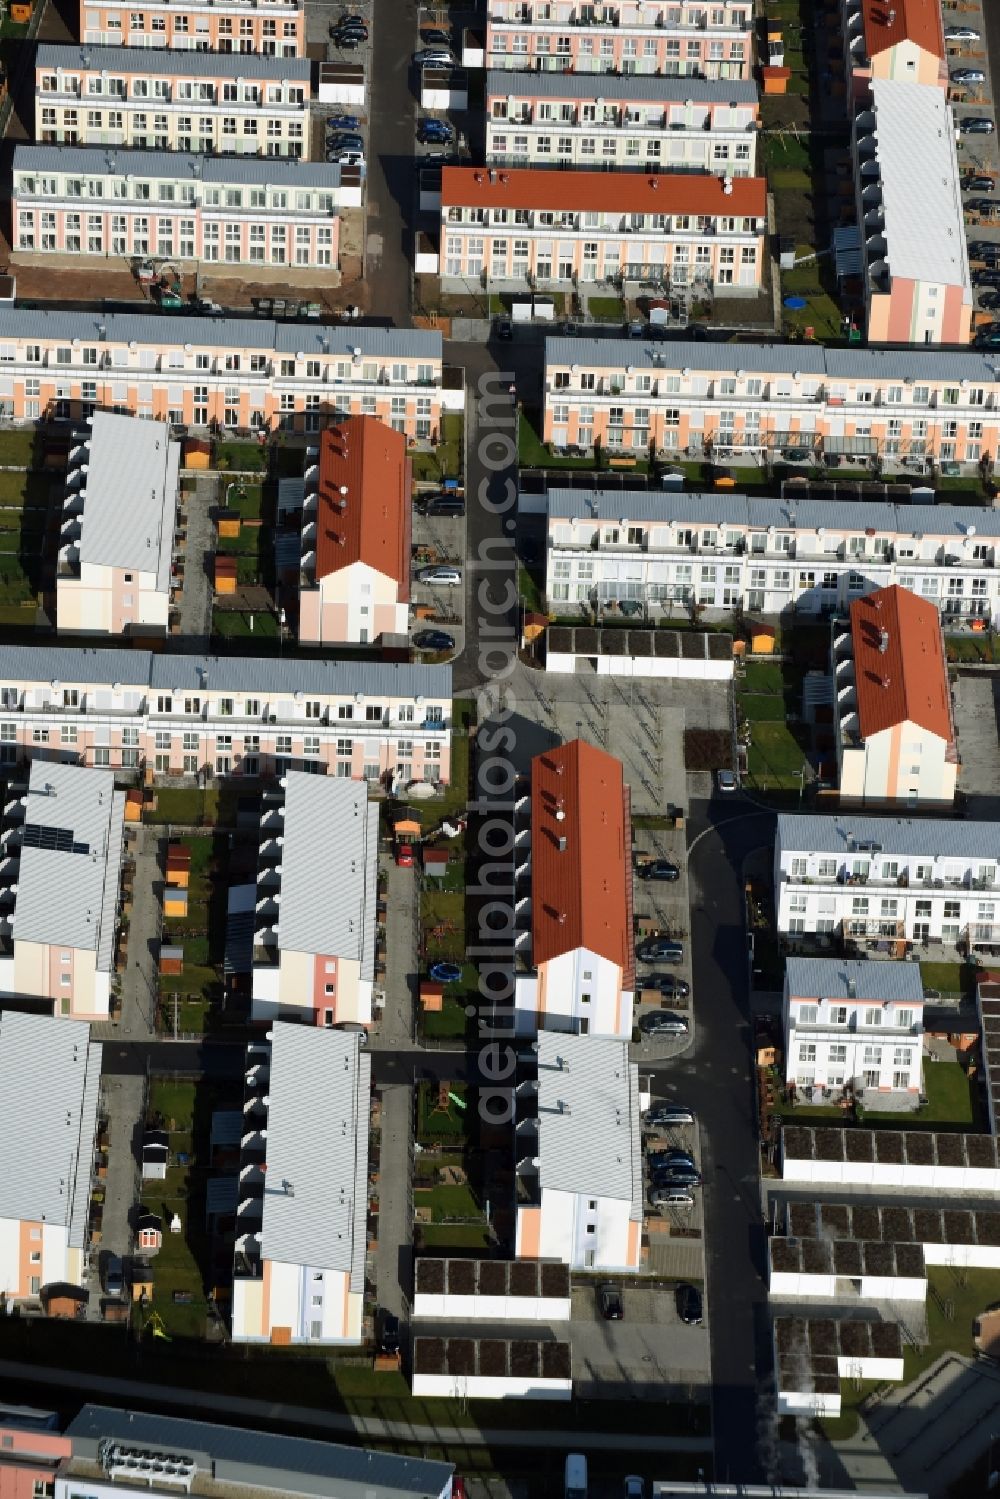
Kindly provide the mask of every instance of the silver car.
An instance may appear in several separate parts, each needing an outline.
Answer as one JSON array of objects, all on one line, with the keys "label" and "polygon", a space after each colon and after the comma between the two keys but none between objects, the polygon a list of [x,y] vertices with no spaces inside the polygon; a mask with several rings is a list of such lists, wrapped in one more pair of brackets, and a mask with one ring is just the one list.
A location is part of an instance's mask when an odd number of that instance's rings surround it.
[{"label": "silver car", "polygon": [[418,574],[418,579],[423,583],[438,586],[460,586],[462,582],[462,573],[457,567],[442,565],[438,565],[422,568]]}]

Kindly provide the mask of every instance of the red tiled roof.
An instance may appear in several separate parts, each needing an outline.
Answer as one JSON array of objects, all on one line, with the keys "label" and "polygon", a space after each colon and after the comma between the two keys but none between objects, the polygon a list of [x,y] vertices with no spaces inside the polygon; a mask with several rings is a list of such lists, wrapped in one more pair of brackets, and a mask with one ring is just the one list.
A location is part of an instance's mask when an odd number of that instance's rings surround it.
[{"label": "red tiled roof", "polygon": [[397,581],[400,601],[408,601],[410,576],[411,468],[405,437],[373,416],[356,416],[323,431],[320,444],[315,576],[317,580],[359,561]]},{"label": "red tiled roof", "polygon": [[631,875],[631,827],[621,761],[580,739],[536,756],[532,762],[532,841],[531,846],[533,955],[536,965],[583,946],[622,967],[624,988],[634,987],[633,940],[628,916]]},{"label": "red tiled roof", "polygon": [[949,689],[938,608],[895,584],[867,595],[853,602],[850,613],[860,733],[866,738],[908,720],[950,743],[952,736]]},{"label": "red tiled roof", "polygon": [[908,40],[926,52],[943,60],[945,51],[940,0],[863,0],[863,21],[865,41],[869,55],[873,56]]},{"label": "red tiled roof", "polygon": [[720,177],[690,173],[647,173],[542,170],[531,168],[509,170],[472,167],[445,167],[442,172],[441,206],[502,207],[563,211],[584,210],[615,212],[690,214],[765,218],[766,212],[766,186],[764,178],[735,177],[725,182]]}]

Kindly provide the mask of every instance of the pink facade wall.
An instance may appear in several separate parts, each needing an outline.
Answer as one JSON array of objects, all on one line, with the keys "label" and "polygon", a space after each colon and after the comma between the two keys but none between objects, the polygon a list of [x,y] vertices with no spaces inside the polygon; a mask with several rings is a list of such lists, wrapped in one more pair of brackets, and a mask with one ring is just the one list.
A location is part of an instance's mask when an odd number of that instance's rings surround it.
[{"label": "pink facade wall", "polygon": [[0,1499],[34,1499],[36,1483],[48,1484],[53,1481],[58,1463],[71,1456],[71,1444],[68,1438],[53,1432],[29,1431],[6,1425],[0,1428]]},{"label": "pink facade wall", "polygon": [[[670,272],[682,244],[688,258],[682,262],[691,276],[696,269],[709,268],[714,282],[754,290],[759,288],[763,261],[763,237],[717,235],[717,220],[711,220],[704,233],[711,253],[709,260],[695,261],[696,248],[692,235],[674,238],[661,233],[647,239],[638,234],[601,237],[598,231],[576,230],[571,237],[550,227],[536,232],[519,226],[490,229],[484,226],[449,224],[442,211],[442,235],[445,242],[440,271],[446,276],[478,277],[484,264],[489,267],[492,280],[505,275],[523,280],[523,271],[514,267],[513,240],[528,238],[528,272],[542,282],[575,278],[581,281],[602,280],[613,271],[615,275],[625,266],[655,267],[659,271]],[[469,263],[468,238],[473,235],[483,244],[483,253]],[[506,244],[505,271],[497,269],[502,257],[493,253],[497,239]],[[587,260],[584,254],[584,243],[597,240],[597,259]],[[544,258],[539,255],[539,242],[546,246]],[[560,275],[560,270],[571,265],[570,275]],[[744,260],[744,249],[751,258]]]},{"label": "pink facade wall", "polygon": [[[337,959],[335,955],[315,955],[314,960],[312,1005],[316,1024],[321,1026],[325,1024],[327,1011],[332,1012],[332,1024],[338,1021],[337,1005],[337,982],[338,978]],[[333,995],[327,995],[326,989],[329,984],[333,986]],[[327,972],[327,964],[333,964],[333,972]]]},{"label": "pink facade wall", "polygon": [[[627,29],[498,24],[491,20],[487,25],[486,67],[508,67],[599,73],[628,70],[670,76],[697,76],[712,79],[744,79],[750,76],[751,45],[748,33],[730,36],[691,32],[671,35],[666,29],[636,28],[633,34]],[[526,35],[527,51],[523,50]]]},{"label": "pink facade wall", "polygon": [[[127,252],[140,255],[161,251],[169,241],[177,258],[192,258],[213,263],[303,266],[338,268],[340,223],[336,214],[318,221],[289,212],[281,241],[273,238],[271,223],[266,224],[264,238],[251,244],[251,231],[259,226],[259,219],[229,215],[217,209],[204,210],[200,204],[168,207],[145,204],[138,210],[117,200],[113,203],[88,200],[71,208],[16,197],[12,200],[13,250],[22,253],[68,253],[118,258],[119,252],[113,248],[112,217],[125,215]],[[238,260],[232,261],[227,229],[239,225]],[[180,256],[181,242],[193,244],[193,257]],[[308,243],[303,247],[296,235],[302,227],[308,230]],[[90,248],[99,241],[101,248]]]},{"label": "pink facade wall", "polygon": [[[166,47],[183,50],[206,47],[213,52],[245,52],[295,56],[304,56],[304,13],[300,7],[273,5],[249,12],[234,5],[228,15],[222,7],[193,5],[169,8],[161,4],[91,5],[81,0],[79,15],[79,36],[85,43],[99,45]],[[144,25],[132,27],[130,20],[140,14]]]}]

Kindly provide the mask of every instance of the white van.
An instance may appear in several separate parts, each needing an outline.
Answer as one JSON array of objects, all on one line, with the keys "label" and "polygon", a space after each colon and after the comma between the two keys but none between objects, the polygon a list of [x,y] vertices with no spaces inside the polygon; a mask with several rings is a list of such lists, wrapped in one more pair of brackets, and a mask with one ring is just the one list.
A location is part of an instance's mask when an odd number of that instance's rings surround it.
[{"label": "white van", "polygon": [[580,1454],[568,1454],[565,1461],[564,1499],[587,1499],[588,1489],[588,1474],[586,1457]]}]

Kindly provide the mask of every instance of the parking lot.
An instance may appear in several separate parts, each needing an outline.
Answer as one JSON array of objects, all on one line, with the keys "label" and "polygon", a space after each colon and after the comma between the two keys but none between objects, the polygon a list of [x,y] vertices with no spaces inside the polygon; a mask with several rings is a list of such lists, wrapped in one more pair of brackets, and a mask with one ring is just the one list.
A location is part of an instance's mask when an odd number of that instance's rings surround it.
[{"label": "parking lot", "polygon": [[625,1311],[621,1321],[607,1321],[601,1316],[596,1285],[575,1287],[572,1294],[572,1321],[567,1329],[573,1350],[574,1387],[578,1398],[685,1400],[710,1384],[709,1338],[706,1326],[685,1326],[677,1315],[673,1285],[620,1285]]},{"label": "parking lot", "polygon": [[[413,536],[414,560],[411,617],[411,634],[415,637],[429,630],[444,632],[454,643],[441,650],[442,658],[451,658],[461,653],[464,646],[464,603],[466,591],[465,546],[465,518],[459,515],[446,516],[422,515],[415,506],[413,517]],[[445,568],[458,573],[459,583],[451,584],[424,581],[420,575],[428,569]],[[421,617],[424,610],[432,611],[427,617]]]}]

